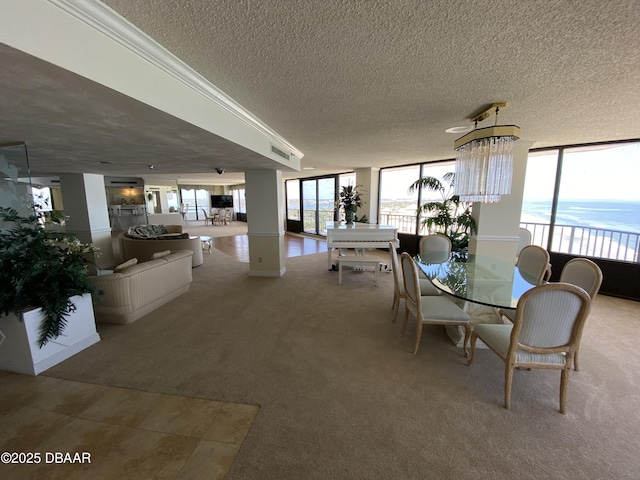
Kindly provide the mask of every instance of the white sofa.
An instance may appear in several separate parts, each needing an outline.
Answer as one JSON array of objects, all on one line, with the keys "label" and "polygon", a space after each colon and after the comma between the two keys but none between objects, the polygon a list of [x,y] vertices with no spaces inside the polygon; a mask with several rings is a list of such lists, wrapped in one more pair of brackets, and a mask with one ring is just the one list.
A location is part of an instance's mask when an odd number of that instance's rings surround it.
[{"label": "white sofa", "polygon": [[[157,239],[151,238],[145,239],[128,237],[125,232],[121,232],[118,237],[122,256],[125,261],[133,258],[137,258],[139,262],[145,262],[151,259],[154,253],[167,250],[175,251],[180,250],[190,250],[193,252],[192,261],[192,266],[197,267],[204,263],[201,240],[199,236],[193,236],[183,239]],[[182,226],[178,225],[166,225],[168,232],[177,234],[182,233]]]},{"label": "white sofa", "polygon": [[96,321],[106,323],[128,324],[151,312],[162,305],[187,292],[192,281],[192,251],[184,250],[170,253],[163,257],[125,267],[111,274],[89,277],[89,281],[96,288],[92,296]]}]

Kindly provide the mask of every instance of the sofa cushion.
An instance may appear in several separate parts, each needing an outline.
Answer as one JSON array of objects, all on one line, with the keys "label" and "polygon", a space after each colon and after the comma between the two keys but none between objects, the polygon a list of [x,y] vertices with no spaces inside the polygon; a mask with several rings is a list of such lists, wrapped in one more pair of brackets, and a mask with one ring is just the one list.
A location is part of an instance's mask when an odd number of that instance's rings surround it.
[{"label": "sofa cushion", "polygon": [[166,225],[153,225],[143,225],[131,227],[126,231],[126,236],[130,238],[141,239],[168,240],[189,238],[189,234],[180,232],[176,232],[168,229]]},{"label": "sofa cushion", "polygon": [[162,258],[171,254],[171,251],[169,250],[164,250],[166,251],[157,252],[152,254],[152,259]]},{"label": "sofa cushion", "polygon": [[115,267],[114,270],[115,273],[120,272],[126,268],[132,266],[136,265],[138,262],[137,258],[133,258]]}]

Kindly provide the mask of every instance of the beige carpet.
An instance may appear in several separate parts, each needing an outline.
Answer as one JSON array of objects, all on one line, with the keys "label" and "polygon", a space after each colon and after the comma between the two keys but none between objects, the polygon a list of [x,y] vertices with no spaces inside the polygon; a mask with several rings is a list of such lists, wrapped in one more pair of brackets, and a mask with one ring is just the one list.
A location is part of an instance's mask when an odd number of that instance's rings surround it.
[{"label": "beige carpet", "polygon": [[503,409],[503,365],[490,351],[480,349],[473,367],[467,367],[462,354],[438,328],[426,328],[418,356],[412,355],[413,331],[400,336],[400,321],[391,323],[392,274],[382,273],[379,288],[374,287],[372,272],[346,273],[342,287],[337,284],[337,272],[327,272],[325,253],[286,259],[287,274],[281,279],[248,277],[248,266],[214,250],[194,272],[194,282],[188,293],[129,326],[98,325],[102,341],[45,373],[56,377],[162,393],[259,405],[261,409],[227,477],[233,479],[637,479],[639,470],[640,406],[640,303],[599,296],[585,330],[581,352],[581,371],[571,373],[566,416],[558,413],[559,371],[516,371],[510,411]]}]

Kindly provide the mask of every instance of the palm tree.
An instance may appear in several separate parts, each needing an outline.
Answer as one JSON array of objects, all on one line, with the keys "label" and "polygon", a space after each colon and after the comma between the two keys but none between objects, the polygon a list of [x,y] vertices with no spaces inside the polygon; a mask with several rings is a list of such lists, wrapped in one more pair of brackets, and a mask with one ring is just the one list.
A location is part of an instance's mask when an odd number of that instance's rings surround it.
[{"label": "palm tree", "polygon": [[442,201],[429,201],[419,206],[418,213],[426,216],[420,226],[426,226],[429,233],[443,233],[451,239],[453,251],[458,251],[468,246],[469,235],[477,232],[477,225],[471,214],[471,202],[461,202],[459,196],[453,194],[455,176],[454,172],[448,172],[440,179],[430,176],[423,177],[414,182],[409,188],[409,194],[421,189],[441,193]]}]

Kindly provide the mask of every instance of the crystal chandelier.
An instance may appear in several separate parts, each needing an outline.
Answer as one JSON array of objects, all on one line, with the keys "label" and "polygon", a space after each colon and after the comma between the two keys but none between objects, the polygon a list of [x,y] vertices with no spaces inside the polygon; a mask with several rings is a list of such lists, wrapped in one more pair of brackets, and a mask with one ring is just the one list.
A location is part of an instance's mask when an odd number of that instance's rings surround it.
[{"label": "crystal chandelier", "polygon": [[453,143],[456,155],[454,193],[459,196],[461,201],[491,203],[500,201],[501,195],[509,194],[511,189],[513,166],[513,143],[520,137],[520,128],[514,125],[497,126],[498,108],[505,107],[507,103],[494,103],[469,119],[476,124],[492,114],[495,108],[496,121],[494,127],[476,128]]}]

